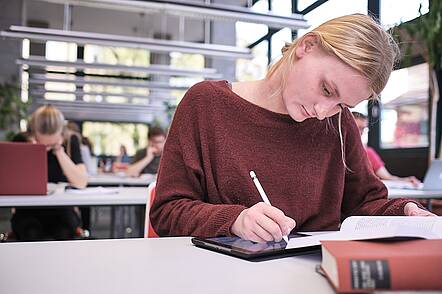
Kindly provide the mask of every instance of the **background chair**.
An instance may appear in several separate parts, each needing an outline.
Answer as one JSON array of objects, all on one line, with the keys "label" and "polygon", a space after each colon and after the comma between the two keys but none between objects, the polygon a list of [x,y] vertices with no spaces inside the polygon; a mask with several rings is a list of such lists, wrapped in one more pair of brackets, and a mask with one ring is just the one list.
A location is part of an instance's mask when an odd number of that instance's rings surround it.
[{"label": "background chair", "polygon": [[154,230],[150,223],[149,212],[150,212],[150,208],[153,202],[155,197],[156,183],[157,182],[152,182],[148,187],[148,200],[146,201],[145,216],[144,237],[147,238],[155,238],[159,237],[157,233]]}]

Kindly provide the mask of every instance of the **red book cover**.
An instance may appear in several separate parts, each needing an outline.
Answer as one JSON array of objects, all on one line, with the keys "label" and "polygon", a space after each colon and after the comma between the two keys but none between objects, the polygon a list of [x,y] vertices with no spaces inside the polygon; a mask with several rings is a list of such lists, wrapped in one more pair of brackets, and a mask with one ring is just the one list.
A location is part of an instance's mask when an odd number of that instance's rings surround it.
[{"label": "red book cover", "polygon": [[381,241],[322,241],[322,268],[330,282],[339,293],[347,293],[370,292],[376,290],[442,290],[442,239],[434,240]]}]

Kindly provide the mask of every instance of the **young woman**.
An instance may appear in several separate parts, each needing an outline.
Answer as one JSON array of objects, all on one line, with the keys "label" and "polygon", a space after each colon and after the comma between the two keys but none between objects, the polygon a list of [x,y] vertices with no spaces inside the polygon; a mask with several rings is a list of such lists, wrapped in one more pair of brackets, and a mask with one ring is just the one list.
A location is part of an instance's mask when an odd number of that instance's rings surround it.
[{"label": "young woman", "polygon": [[[266,78],[262,80],[230,84],[225,81],[204,81],[189,89],[176,111],[165,146],[158,176],[155,200],[150,212],[153,227],[160,236],[189,235],[204,237],[226,235],[234,235],[257,242],[279,240],[293,229],[309,231],[338,229],[341,220],[351,215],[432,215],[412,201],[404,199],[387,200],[387,190],[369,166],[353,117],[348,109],[367,99],[375,99],[384,87],[392,70],[398,50],[390,36],[370,17],[357,14],[337,18],[326,22],[284,48],[282,58],[271,67]],[[273,206],[264,204],[249,174],[251,170],[256,173]]]},{"label": "young woman", "polygon": [[[48,182],[67,182],[72,186],[78,188],[84,188],[87,184],[87,173],[81,157],[79,140],[77,136],[68,134],[64,127],[64,118],[61,112],[51,105],[38,108],[32,115],[29,123],[30,133],[36,143],[45,145],[47,150],[48,170]],[[40,240],[48,238],[53,238],[58,240],[73,239],[76,229],[80,224],[80,220],[73,208],[19,208],[13,216],[11,223],[13,231],[17,234],[18,239],[27,241],[34,240]]]}]

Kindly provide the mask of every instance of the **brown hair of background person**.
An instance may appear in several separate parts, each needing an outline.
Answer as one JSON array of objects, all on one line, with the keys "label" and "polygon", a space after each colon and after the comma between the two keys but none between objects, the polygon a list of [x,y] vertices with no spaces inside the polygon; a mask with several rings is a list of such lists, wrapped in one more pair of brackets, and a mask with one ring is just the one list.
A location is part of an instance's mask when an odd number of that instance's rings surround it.
[{"label": "brown hair of background person", "polygon": [[[158,175],[155,198],[150,211],[150,219],[153,227],[160,236],[190,236],[209,237],[234,235],[257,242],[280,240],[294,228],[301,231],[337,230],[342,219],[352,215],[432,215],[427,211],[419,208],[418,204],[408,199],[387,199],[387,189],[370,169],[365,154],[353,117],[348,109],[363,101],[377,96],[386,85],[397,56],[398,48],[391,36],[371,17],[359,13],[329,20],[283,48],[283,56],[270,70],[265,79],[230,84],[226,81],[203,81],[190,88],[177,107],[165,146]],[[256,173],[273,206],[263,202],[249,174],[251,170]]]},{"label": "brown hair of background person", "polygon": [[34,143],[34,140],[29,132],[25,131],[26,132],[20,132],[14,135],[11,141],[14,142],[23,142]]},{"label": "brown hair of background person", "polygon": [[129,165],[125,173],[130,176],[138,176],[143,173],[156,174],[159,166],[161,155],[162,154],[167,134],[165,130],[161,127],[155,125],[148,128],[148,142],[146,147],[137,151],[133,159],[132,164]]},{"label": "brown hair of background person", "polygon": [[[64,116],[58,109],[50,105],[46,105],[38,108],[31,116],[29,123],[29,127],[31,135],[36,143],[46,145],[48,164],[48,181],[57,183],[60,182],[67,182],[74,187],[81,188],[85,187],[87,183],[87,173],[81,157],[79,139],[74,135],[68,136],[64,128]],[[80,223],[79,218],[73,208],[42,208],[21,208],[17,209],[11,220],[11,224],[12,228],[19,240],[29,241],[32,240],[42,240],[46,238],[52,238],[61,240],[73,238],[76,230]],[[70,150],[69,155],[64,149]]]},{"label": "brown hair of background person", "polygon": [[[375,174],[382,180],[397,180],[402,181],[409,182],[418,187],[421,183],[416,177],[412,176],[405,177],[401,177],[393,175],[386,169],[385,164],[382,160],[378,153],[372,148],[368,146],[364,146],[367,156]],[[362,136],[364,132],[368,127],[368,117],[362,113],[354,111],[352,113],[354,117],[357,126],[360,134]]]}]

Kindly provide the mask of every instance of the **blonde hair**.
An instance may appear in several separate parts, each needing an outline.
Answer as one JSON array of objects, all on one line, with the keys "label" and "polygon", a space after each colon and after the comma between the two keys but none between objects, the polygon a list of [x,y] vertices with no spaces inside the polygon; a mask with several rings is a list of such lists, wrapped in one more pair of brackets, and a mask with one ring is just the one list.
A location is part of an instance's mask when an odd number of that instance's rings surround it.
[{"label": "blonde hair", "polygon": [[34,135],[38,133],[40,134],[49,135],[55,134],[59,132],[63,131],[64,125],[64,117],[62,113],[55,107],[51,105],[46,105],[38,108],[31,116],[29,124],[30,131]]},{"label": "blonde hair", "polygon": [[[305,35],[291,43],[286,44],[282,49],[283,57],[270,67],[266,77],[268,79],[277,72],[281,72],[281,85],[277,92],[280,93],[287,83],[286,78],[287,72],[290,66],[292,66],[295,60],[295,52],[303,38],[310,35],[316,36],[320,46],[326,52],[335,56],[368,79],[372,94],[369,98],[376,99],[385,86],[396,62],[399,56],[399,49],[392,36],[385,31],[376,20],[369,16],[361,14],[353,14],[332,19],[322,24]],[[339,113],[338,128],[340,139],[343,163],[346,168],[341,127],[342,109]]]},{"label": "blonde hair", "polygon": [[[300,38],[291,43],[286,44],[282,49],[283,57],[270,67],[266,77],[269,78],[282,67],[287,67],[293,64],[294,60],[294,53],[300,42],[306,36],[313,35],[317,37],[320,45],[326,52],[332,54],[351,67],[359,72],[369,80],[372,93],[372,97],[377,97],[385,86],[396,62],[399,56],[399,49],[392,36],[385,31],[372,17],[361,14],[354,14],[340,17],[327,21]],[[285,75],[283,75],[283,84],[285,81]]]},{"label": "blonde hair", "polygon": [[[28,126],[31,133],[35,137],[37,133],[44,135],[51,135],[56,134],[60,132],[66,144],[66,153],[71,157],[71,151],[70,136],[73,135],[69,133],[65,123],[65,118],[61,111],[55,107],[51,105],[44,105],[35,110],[30,119]],[[79,139],[81,143],[81,139],[79,138]]]}]

